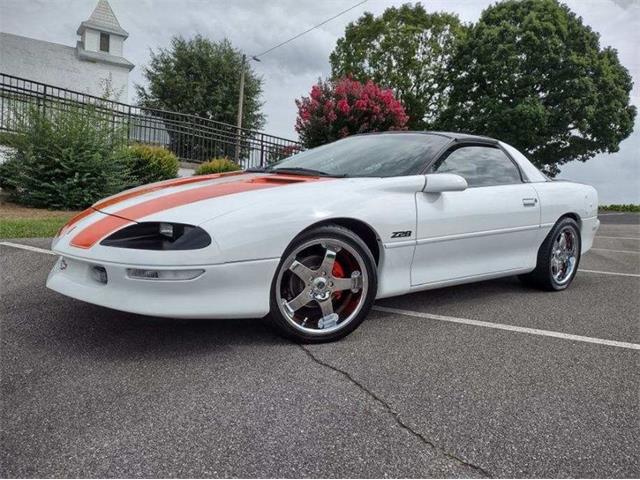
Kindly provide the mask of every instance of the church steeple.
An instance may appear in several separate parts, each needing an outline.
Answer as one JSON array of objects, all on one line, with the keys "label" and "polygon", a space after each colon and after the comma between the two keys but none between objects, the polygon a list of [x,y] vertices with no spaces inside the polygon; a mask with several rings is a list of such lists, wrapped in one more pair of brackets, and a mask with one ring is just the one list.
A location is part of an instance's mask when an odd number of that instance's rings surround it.
[{"label": "church steeple", "polygon": [[109,0],[99,0],[97,4],[89,18],[81,23],[76,34],[82,35],[86,29],[92,29],[120,36],[124,39],[128,38],[128,33],[121,27],[108,1]]},{"label": "church steeple", "polygon": [[129,34],[120,25],[110,5],[108,0],[98,0],[97,4],[89,18],[81,23],[76,33],[82,37],[78,42],[77,47],[78,57],[82,60],[110,63],[127,67],[131,70],[134,66],[123,57],[123,44]]}]

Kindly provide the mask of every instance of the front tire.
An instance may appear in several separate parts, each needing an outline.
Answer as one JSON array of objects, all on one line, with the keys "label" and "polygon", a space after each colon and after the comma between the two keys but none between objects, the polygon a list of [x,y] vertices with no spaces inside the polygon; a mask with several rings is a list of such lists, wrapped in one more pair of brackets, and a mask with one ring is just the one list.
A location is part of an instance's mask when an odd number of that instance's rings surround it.
[{"label": "front tire", "polygon": [[318,343],[334,341],[344,337],[356,329],[369,313],[377,292],[377,272],[374,258],[366,244],[352,230],[336,225],[327,225],[311,229],[297,237],[284,253],[272,283],[270,319],[280,332],[293,340],[304,343]]},{"label": "front tire", "polygon": [[536,269],[531,273],[519,276],[523,283],[549,291],[558,291],[566,289],[572,282],[577,272],[581,254],[581,242],[580,229],[576,221],[568,216],[559,220],[545,239],[538,252]]}]

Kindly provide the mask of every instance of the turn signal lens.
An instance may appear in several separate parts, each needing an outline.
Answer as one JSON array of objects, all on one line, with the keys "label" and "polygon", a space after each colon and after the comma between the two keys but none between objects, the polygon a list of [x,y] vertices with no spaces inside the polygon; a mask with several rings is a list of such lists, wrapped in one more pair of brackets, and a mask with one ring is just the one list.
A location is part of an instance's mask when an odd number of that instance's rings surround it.
[{"label": "turn signal lens", "polygon": [[198,277],[204,273],[204,269],[174,270],[161,270],[139,269],[133,269],[129,268],[127,272],[128,277],[133,279],[156,280],[171,280],[175,281],[184,280],[191,280]]},{"label": "turn signal lens", "polygon": [[93,266],[91,269],[91,274],[92,276],[98,283],[105,284],[107,283],[108,279],[107,273],[105,268],[101,266]]}]

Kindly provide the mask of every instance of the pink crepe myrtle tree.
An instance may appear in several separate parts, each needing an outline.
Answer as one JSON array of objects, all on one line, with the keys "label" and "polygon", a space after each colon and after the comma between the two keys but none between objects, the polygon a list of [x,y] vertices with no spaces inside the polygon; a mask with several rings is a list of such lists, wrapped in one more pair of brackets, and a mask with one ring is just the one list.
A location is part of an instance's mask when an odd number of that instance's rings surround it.
[{"label": "pink crepe myrtle tree", "polygon": [[305,148],[311,148],[355,134],[362,133],[406,129],[408,118],[401,102],[395,98],[392,90],[382,88],[371,81],[363,83],[348,77],[326,81],[320,81],[312,87],[310,95],[296,100],[298,111],[295,128]]}]

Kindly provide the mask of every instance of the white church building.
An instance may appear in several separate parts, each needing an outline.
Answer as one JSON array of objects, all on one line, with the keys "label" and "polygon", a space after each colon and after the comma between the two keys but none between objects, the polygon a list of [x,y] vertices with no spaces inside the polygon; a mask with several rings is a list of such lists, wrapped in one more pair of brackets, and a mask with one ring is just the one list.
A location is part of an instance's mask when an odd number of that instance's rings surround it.
[{"label": "white church building", "polygon": [[124,57],[123,44],[129,35],[120,25],[110,5],[107,0],[99,0],[95,8],[87,20],[81,22],[77,30],[79,38],[75,47],[58,44],[12,34],[0,32],[0,73],[6,74],[67,89],[98,96],[103,96],[106,88],[110,90],[112,99],[127,102],[128,94],[129,73],[135,66]]}]

